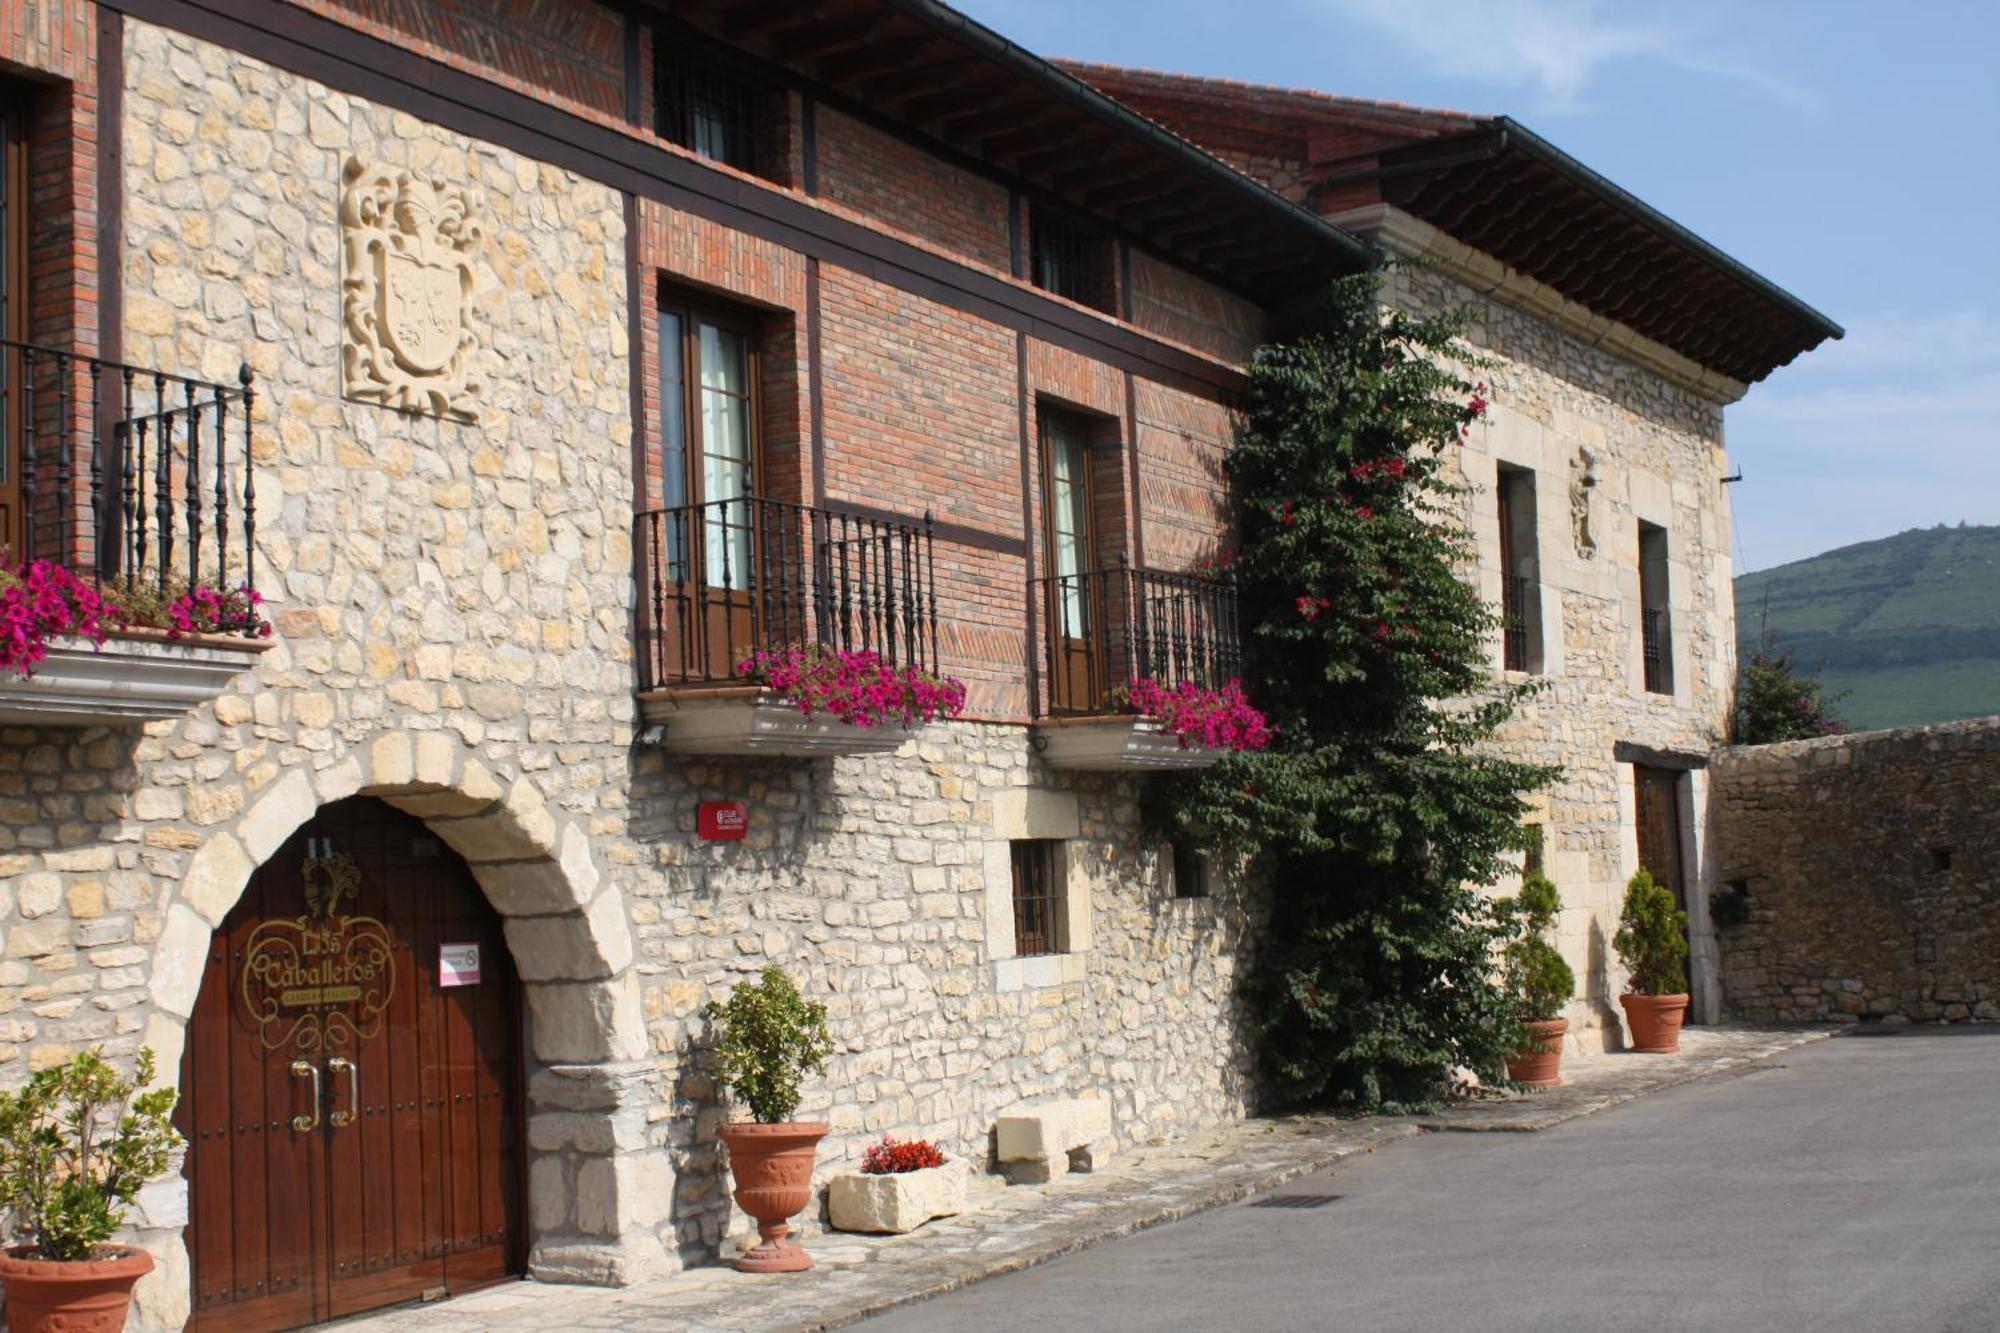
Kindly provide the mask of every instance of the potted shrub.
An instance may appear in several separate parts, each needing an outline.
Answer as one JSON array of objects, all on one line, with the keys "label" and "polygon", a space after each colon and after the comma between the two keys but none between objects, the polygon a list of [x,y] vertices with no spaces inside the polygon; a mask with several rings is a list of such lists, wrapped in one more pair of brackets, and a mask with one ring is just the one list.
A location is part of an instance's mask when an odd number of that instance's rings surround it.
[{"label": "potted shrub", "polygon": [[1642,868],[1629,882],[1614,948],[1630,975],[1630,991],[1620,996],[1635,1052],[1668,1053],[1678,1050],[1679,1034],[1690,1002],[1685,965],[1687,955],[1686,914],[1677,907],[1673,894]]},{"label": "potted shrub", "polygon": [[829,1185],[828,1196],[832,1225],[845,1231],[901,1233],[912,1231],[932,1218],[963,1212],[967,1181],[964,1161],[949,1157],[930,1140],[900,1141],[888,1135],[865,1151],[861,1171],[835,1176]]},{"label": "potted shrub", "polygon": [[811,1267],[809,1256],[789,1236],[788,1220],[808,1204],[817,1143],[829,1131],[826,1123],[790,1121],[800,1099],[800,1084],[806,1072],[823,1072],[831,1047],[824,1004],[804,1000],[781,968],[767,965],[758,980],[738,983],[725,1003],[709,1002],[704,1012],[719,1030],[717,1053],[725,1085],[750,1111],[754,1121],[727,1124],[718,1132],[729,1153],[736,1203],[759,1224],[760,1242],[735,1261],[739,1271],[764,1273],[802,1271]]},{"label": "potted shrub", "polygon": [[[7,1325],[13,1333],[40,1333],[44,1330],[122,1330],[136,1281],[154,1267],[152,1257],[141,1249],[109,1245],[140,1185],[166,1171],[180,1139],[170,1120],[177,1095],[171,1088],[136,1092],[98,1053],[82,1052],[63,1065],[35,1074],[18,1092],[0,1092],[0,1202],[9,1212],[18,1243],[0,1252],[0,1281],[5,1283]],[[149,1048],[138,1055],[136,1088],[145,1088],[154,1078],[154,1058]]]},{"label": "potted shrub", "polygon": [[1538,872],[1525,875],[1519,896],[1503,906],[1520,933],[1505,946],[1503,971],[1505,983],[1515,999],[1530,1040],[1506,1060],[1509,1080],[1526,1087],[1541,1088],[1559,1086],[1562,1040],[1569,1026],[1561,1011],[1575,993],[1574,973],[1548,936],[1562,905],[1555,884]]}]

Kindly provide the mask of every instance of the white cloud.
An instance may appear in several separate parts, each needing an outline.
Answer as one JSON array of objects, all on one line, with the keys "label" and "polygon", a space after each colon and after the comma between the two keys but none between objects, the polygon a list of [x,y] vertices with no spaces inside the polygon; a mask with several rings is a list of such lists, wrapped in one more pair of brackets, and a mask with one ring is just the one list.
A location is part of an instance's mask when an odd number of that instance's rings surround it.
[{"label": "white cloud", "polygon": [[1378,28],[1443,75],[1510,88],[1527,88],[1540,95],[1543,111],[1576,111],[1611,66],[1628,61],[1652,61],[1749,87],[1776,99],[1804,107],[1816,104],[1811,94],[1767,69],[1716,58],[1713,42],[1703,41],[1686,22],[1684,9],[1670,9],[1662,16],[1674,21],[1634,21],[1629,8],[1615,13],[1597,0],[1304,0],[1317,9],[1357,19]]}]

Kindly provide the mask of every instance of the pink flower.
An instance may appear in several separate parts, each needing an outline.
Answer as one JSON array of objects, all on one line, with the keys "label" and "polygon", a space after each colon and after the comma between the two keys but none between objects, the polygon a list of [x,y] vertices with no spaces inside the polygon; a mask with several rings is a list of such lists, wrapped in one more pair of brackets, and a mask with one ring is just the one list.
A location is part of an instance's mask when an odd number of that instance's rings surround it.
[{"label": "pink flower", "polygon": [[912,667],[894,667],[872,650],[837,650],[816,643],[774,651],[761,649],[735,666],[737,676],[761,682],[780,698],[793,703],[806,718],[822,713],[863,729],[891,721],[905,726],[961,714],[967,695],[963,682]]},{"label": "pink flower", "polygon": [[1120,691],[1124,707],[1132,713],[1157,719],[1167,731],[1176,736],[1181,749],[1196,746],[1213,749],[1260,750],[1268,747],[1272,734],[1266,717],[1248,703],[1239,681],[1231,680],[1219,690],[1209,690],[1187,681],[1171,689],[1148,677],[1133,677]]}]

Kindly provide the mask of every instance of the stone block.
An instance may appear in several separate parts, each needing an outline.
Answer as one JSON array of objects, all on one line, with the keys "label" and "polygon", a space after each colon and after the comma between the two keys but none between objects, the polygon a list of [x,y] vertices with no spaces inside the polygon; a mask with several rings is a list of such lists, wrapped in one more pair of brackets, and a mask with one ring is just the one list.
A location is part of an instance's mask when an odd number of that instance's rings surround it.
[{"label": "stone block", "polygon": [[161,1009],[185,1019],[191,1014],[197,998],[205,966],[211,931],[209,924],[183,903],[170,906],[154,955],[150,991],[153,1002]]},{"label": "stone block", "polygon": [[180,898],[212,926],[218,925],[241,896],[256,866],[240,844],[226,833],[211,839],[194,854],[182,879]]},{"label": "stone block", "polygon": [[632,947],[621,894],[615,890],[602,894],[587,913],[558,916],[515,917],[507,920],[504,926],[509,946],[523,981],[569,980],[574,981],[606,978],[623,970],[632,960]]},{"label": "stone block", "polygon": [[259,799],[237,827],[237,836],[252,861],[261,865],[314,813],[318,803],[311,781],[303,770],[294,769]]},{"label": "stone block", "polygon": [[1073,1169],[1088,1170],[1107,1155],[1112,1131],[1111,1107],[1108,1098],[1081,1098],[1014,1107],[996,1120],[996,1147],[998,1160],[1008,1169],[1009,1178],[1020,1183],[1039,1183]]},{"label": "stone block", "polygon": [[876,1233],[906,1233],[934,1218],[964,1212],[968,1173],[964,1161],[948,1157],[940,1167],[902,1173],[874,1174],[855,1172],[834,1176],[829,1183],[828,1196],[832,1225],[839,1230]]},{"label": "stone block", "polygon": [[618,980],[575,984],[549,983],[527,985],[526,992],[536,1058],[552,1063],[639,1059],[647,1052],[636,977],[629,972]]}]

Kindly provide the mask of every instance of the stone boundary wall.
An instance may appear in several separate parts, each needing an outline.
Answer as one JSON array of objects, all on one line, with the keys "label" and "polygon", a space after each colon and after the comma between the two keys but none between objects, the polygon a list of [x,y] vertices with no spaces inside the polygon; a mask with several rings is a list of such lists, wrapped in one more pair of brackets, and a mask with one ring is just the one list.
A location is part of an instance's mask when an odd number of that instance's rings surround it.
[{"label": "stone boundary wall", "polygon": [[1746,1020],[1810,1022],[1892,1019],[1951,1021],[2000,1018],[2000,718],[1719,751],[1712,770],[1720,884],[1748,890],[1749,920],[1720,931],[1727,1012]]}]

